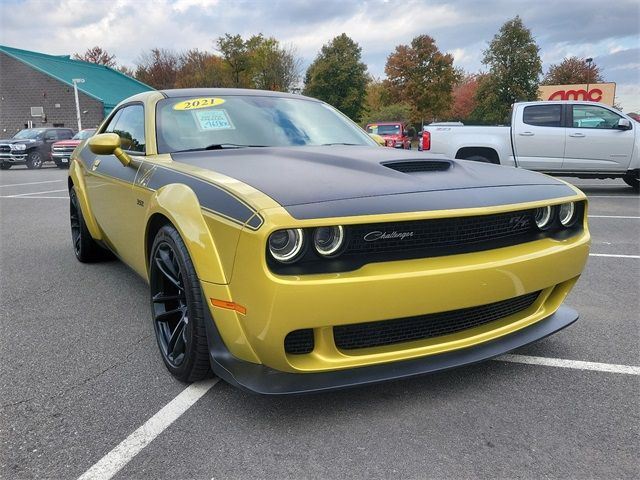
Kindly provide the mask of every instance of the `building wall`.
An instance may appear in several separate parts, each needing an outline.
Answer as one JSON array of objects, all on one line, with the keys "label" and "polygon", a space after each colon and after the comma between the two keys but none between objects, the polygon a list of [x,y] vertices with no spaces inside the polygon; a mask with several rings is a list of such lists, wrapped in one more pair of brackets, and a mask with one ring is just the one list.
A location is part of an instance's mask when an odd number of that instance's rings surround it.
[{"label": "building wall", "polygon": [[[76,108],[73,87],[51,77],[5,54],[0,51],[0,137],[6,138],[23,129],[29,120],[33,121],[33,127],[44,127],[63,126],[77,130]],[[81,112],[82,128],[89,128],[98,126],[103,118],[103,106],[101,102],[79,91],[79,103]],[[44,108],[45,117],[31,117],[31,106]]]}]

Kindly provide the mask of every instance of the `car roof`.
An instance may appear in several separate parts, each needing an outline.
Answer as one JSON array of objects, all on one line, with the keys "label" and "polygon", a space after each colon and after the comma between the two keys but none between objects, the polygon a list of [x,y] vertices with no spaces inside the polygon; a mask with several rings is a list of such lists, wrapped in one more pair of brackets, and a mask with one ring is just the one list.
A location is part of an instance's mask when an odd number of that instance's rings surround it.
[{"label": "car roof", "polygon": [[163,95],[168,98],[217,95],[224,96],[270,96],[277,97],[300,98],[316,101],[320,101],[319,100],[301,95],[283,92],[253,89],[227,88],[186,88],[184,89],[175,89],[159,90]]}]

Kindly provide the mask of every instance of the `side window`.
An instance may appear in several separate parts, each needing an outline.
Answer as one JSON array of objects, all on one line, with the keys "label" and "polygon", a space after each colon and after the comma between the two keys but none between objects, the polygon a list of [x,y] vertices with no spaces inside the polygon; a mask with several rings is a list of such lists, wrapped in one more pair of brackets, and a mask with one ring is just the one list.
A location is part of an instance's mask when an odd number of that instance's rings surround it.
[{"label": "side window", "polygon": [[111,118],[109,122],[101,133],[112,133],[117,122],[122,112],[122,110],[118,110],[112,118]]},{"label": "side window", "polygon": [[534,105],[532,106],[528,106],[524,108],[523,121],[526,124],[537,126],[556,127],[561,127],[561,119],[562,105]]},{"label": "side window", "polygon": [[586,128],[609,129],[616,128],[618,121],[622,117],[607,109],[602,107],[591,105],[574,105],[572,108],[573,115],[572,126],[575,128]]},{"label": "side window", "polygon": [[144,153],[145,149],[144,120],[144,111],[142,105],[130,105],[122,109],[114,118],[115,121],[110,122],[105,131],[116,133],[120,136],[123,150]]}]

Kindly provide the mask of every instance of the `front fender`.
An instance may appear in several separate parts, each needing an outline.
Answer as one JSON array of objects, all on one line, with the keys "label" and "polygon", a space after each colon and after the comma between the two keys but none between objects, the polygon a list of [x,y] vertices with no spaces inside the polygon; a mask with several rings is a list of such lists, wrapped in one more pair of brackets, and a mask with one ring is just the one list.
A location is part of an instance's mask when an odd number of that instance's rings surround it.
[{"label": "front fender", "polygon": [[[73,160],[70,162],[69,177],[75,189],[82,213],[83,218],[92,238],[98,241],[102,241],[103,237],[102,232],[98,225],[89,205],[86,186],[83,173],[83,168],[78,160]],[[71,185],[69,185],[69,189],[71,189]]]},{"label": "front fender", "polygon": [[[170,184],[159,189],[149,201],[148,208],[147,226],[145,236],[145,245],[151,246],[154,238],[149,238],[152,233],[150,229],[151,220],[154,215],[159,214],[167,218],[179,232],[186,246],[200,280],[217,284],[229,284],[229,279],[225,272],[225,266],[203,213],[201,206],[195,193],[187,186],[183,184]],[[145,254],[147,261],[147,274],[149,271],[149,250]],[[232,255],[236,252],[234,244],[233,249]],[[239,236],[239,228],[235,227],[238,231]]]}]

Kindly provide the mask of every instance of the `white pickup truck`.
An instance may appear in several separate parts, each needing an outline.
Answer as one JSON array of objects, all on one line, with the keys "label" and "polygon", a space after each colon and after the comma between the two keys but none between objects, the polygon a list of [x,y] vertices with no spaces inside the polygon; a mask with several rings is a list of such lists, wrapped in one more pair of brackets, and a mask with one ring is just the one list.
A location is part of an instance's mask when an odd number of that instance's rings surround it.
[{"label": "white pickup truck", "polygon": [[423,151],[445,155],[451,158],[474,160],[524,168],[560,176],[572,176],[582,178],[621,178],[637,191],[639,187],[640,155],[640,123],[610,107],[599,103],[573,101],[539,101],[515,103],[513,108],[511,126],[466,126],[454,123],[426,125],[423,129],[420,146]]}]

